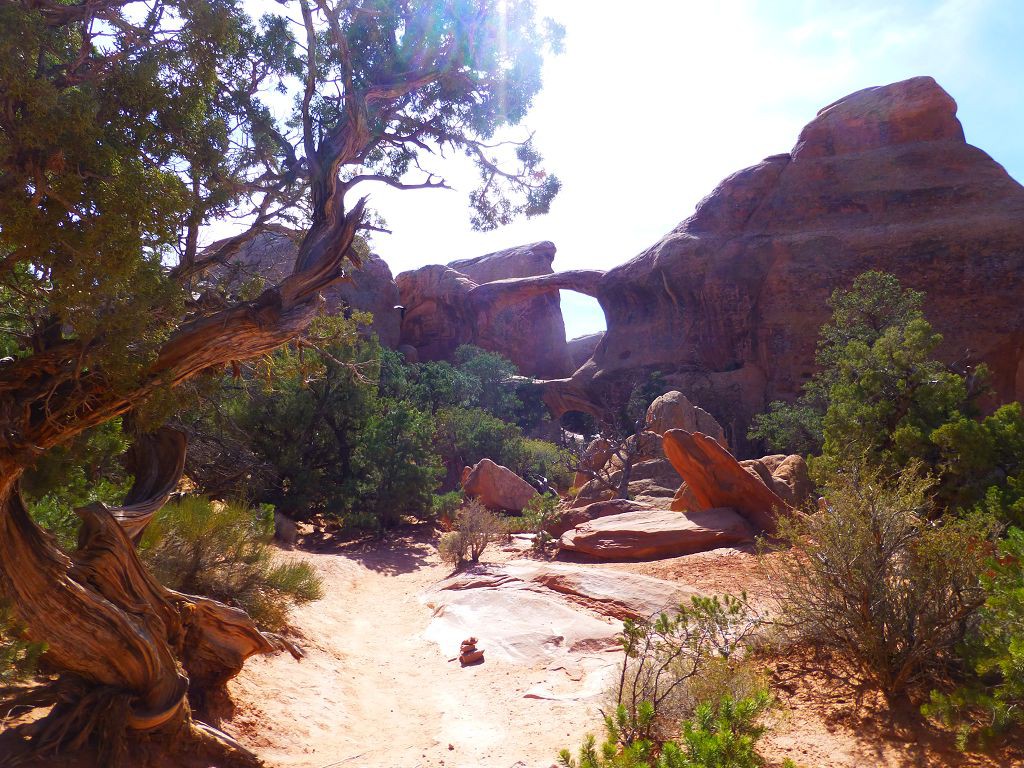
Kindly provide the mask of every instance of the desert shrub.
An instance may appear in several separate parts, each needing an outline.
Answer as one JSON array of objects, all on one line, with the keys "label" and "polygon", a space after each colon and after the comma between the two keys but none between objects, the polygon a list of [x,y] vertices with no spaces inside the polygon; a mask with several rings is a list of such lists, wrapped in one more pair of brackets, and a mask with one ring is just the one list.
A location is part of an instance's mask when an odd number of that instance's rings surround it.
[{"label": "desert shrub", "polygon": [[439,543],[439,553],[443,561],[459,567],[466,562],[477,562],[489,543],[506,532],[502,520],[475,500],[470,500],[457,512],[455,520],[455,530],[443,534]]},{"label": "desert shrub", "polygon": [[382,399],[378,403],[357,438],[358,446],[355,465],[359,467],[355,508],[367,512],[380,528],[390,527],[398,523],[403,513],[423,514],[431,511],[433,494],[443,475],[442,465],[433,450],[433,423],[428,415],[417,410],[407,402]]},{"label": "desert shrub", "polygon": [[147,530],[140,546],[140,553],[158,580],[169,587],[187,593],[208,596],[246,610],[258,625],[271,629],[282,628],[291,605],[321,598],[322,594],[321,580],[308,563],[279,562],[269,544],[274,528],[272,510],[266,507],[258,510],[236,503],[213,503],[201,497],[187,497],[163,507]]},{"label": "desert shrub", "polygon": [[559,500],[555,494],[539,494],[531,499],[524,508],[520,516],[507,518],[506,524],[509,531],[513,533],[530,533],[535,535],[533,546],[534,550],[540,553],[546,552],[548,545],[552,542],[553,538],[547,529],[560,521],[563,513],[558,507]]},{"label": "desert shrub", "polygon": [[991,518],[974,516],[936,521],[926,518],[932,480],[920,473],[920,465],[912,464],[893,477],[860,463],[831,475],[825,485],[827,508],[817,513],[780,521],[779,540],[790,551],[762,558],[780,607],[780,623],[792,636],[833,652],[846,661],[856,676],[890,695],[905,693],[914,683],[949,669],[955,662],[955,650],[977,622],[977,612],[986,598],[980,580],[994,527]]},{"label": "desert shrub", "polygon": [[442,561],[451,565],[456,568],[460,567],[466,560],[466,555],[468,547],[468,542],[465,536],[458,530],[446,531],[441,536],[438,545],[438,549],[439,555]]},{"label": "desert shrub", "polygon": [[440,410],[435,414],[434,448],[440,456],[448,472],[449,481],[458,478],[463,467],[474,465],[483,458],[489,458],[505,466],[521,464],[521,448],[522,434],[517,426],[503,421],[481,409],[476,408],[454,407]]},{"label": "desert shrub", "polygon": [[457,511],[464,502],[464,494],[460,491],[453,491],[443,494],[434,494],[431,499],[430,507],[431,511],[431,516],[436,520],[440,521],[442,525],[451,525],[454,521],[455,516]]},{"label": "desert shrub", "polygon": [[[593,735],[587,736],[575,760],[567,749],[560,752],[559,763],[565,768],[759,768],[767,763],[757,752],[757,743],[767,730],[762,721],[765,714],[773,705],[773,698],[762,688],[746,697],[737,699],[727,696],[713,702],[703,702],[696,707],[693,718],[682,722],[680,739],[666,741],[660,744],[643,739],[629,743],[624,737],[624,729],[631,726],[630,718],[624,706],[620,706],[614,715],[605,717],[606,739],[598,751]],[[654,712],[646,706],[641,716],[652,717]],[[788,759],[782,768],[796,768]]]},{"label": "desert shrub", "polygon": [[952,692],[933,692],[929,704],[924,707],[924,713],[957,728],[959,745],[964,749],[972,742],[987,744],[1011,727],[1024,724],[1024,531],[1012,527],[1004,541],[1000,543],[999,556],[988,563],[988,569],[983,578],[986,594],[977,629],[963,646],[963,656],[972,673]]},{"label": "desert shrub", "polygon": [[[614,708],[624,707],[628,720],[618,728],[624,743],[645,740],[659,742],[672,736],[681,719],[693,712],[695,690],[717,701],[726,690],[710,690],[710,682],[716,677],[723,681],[729,678],[727,671],[742,664],[743,647],[762,622],[744,597],[726,596],[694,597],[689,605],[682,605],[675,614],[663,613],[649,620],[625,620],[620,642],[625,656],[611,697]],[[692,691],[689,686],[692,682],[699,686]]]},{"label": "desert shrub", "polygon": [[506,465],[526,479],[544,480],[551,489],[566,489],[570,487],[574,474],[568,467],[566,449],[545,440],[524,437],[518,447],[520,463],[516,466]]},{"label": "desert shrub", "polygon": [[0,686],[9,685],[28,678],[35,673],[39,657],[45,649],[45,645],[28,641],[24,635],[24,628],[14,615],[7,601],[0,597]]}]

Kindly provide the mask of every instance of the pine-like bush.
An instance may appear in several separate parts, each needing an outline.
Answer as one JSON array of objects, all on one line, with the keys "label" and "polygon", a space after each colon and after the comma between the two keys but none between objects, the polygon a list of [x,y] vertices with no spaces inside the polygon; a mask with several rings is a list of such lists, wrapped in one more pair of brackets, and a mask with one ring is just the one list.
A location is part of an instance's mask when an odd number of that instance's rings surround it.
[{"label": "pine-like bush", "polygon": [[271,629],[282,628],[291,605],[317,599],[322,596],[322,585],[312,566],[306,563],[281,562],[269,544],[273,534],[273,512],[267,508],[257,510],[238,503],[214,503],[200,497],[185,497],[179,501],[165,506],[148,528],[141,544],[141,554],[157,578],[167,586],[186,593],[204,595],[243,608],[259,625]]}]

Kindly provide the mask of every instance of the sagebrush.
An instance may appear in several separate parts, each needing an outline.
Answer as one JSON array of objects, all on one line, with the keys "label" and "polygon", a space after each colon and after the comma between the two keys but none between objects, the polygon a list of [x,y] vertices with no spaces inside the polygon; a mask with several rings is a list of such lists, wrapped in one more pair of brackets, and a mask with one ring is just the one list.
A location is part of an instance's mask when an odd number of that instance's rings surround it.
[{"label": "sagebrush", "polygon": [[289,609],[296,604],[318,599],[322,596],[321,580],[309,563],[280,561],[270,545],[274,530],[273,513],[269,508],[255,509],[240,503],[216,503],[201,497],[187,497],[164,506],[149,526],[140,545],[140,554],[160,582],[169,587],[186,593],[204,595],[244,609],[259,626],[270,629],[280,629],[285,625]]}]

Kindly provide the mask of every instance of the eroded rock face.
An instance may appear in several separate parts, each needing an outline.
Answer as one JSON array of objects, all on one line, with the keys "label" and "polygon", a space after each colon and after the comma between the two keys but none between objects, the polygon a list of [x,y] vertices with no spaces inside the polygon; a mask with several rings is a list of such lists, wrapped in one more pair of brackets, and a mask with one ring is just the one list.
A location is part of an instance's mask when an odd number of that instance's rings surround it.
[{"label": "eroded rock face", "polygon": [[749,450],[745,436],[751,418],[774,399],[793,400],[813,371],[817,333],[830,314],[826,301],[835,288],[848,287],[856,276],[871,268],[895,273],[906,286],[927,292],[926,315],[945,339],[938,353],[947,361],[961,360],[966,351],[991,367],[997,399],[1024,399],[1024,189],[992,158],[965,142],[953,99],[928,76],[856,92],[822,110],[801,133],[794,149],[730,176],[699,204],[694,214],[644,253],[605,274],[596,291],[609,327],[592,360],[575,373],[571,382],[554,382],[545,399],[557,411],[599,401],[604,387],[623,371],[658,370],[693,402],[718,418],[739,456]]},{"label": "eroded rock face", "polygon": [[683,430],[670,430],[663,435],[663,447],[666,455],[686,484],[688,509],[702,511],[725,507],[731,507],[757,529],[770,533],[775,532],[777,516],[789,511],[789,505],[755,472],[749,471],[714,440],[700,433],[690,433]]},{"label": "eroded rock face", "polygon": [[569,353],[572,365],[574,371],[580,367],[591,358],[604,335],[604,331],[591,334],[588,334],[570,339],[567,343]]},{"label": "eroded rock face", "polygon": [[547,528],[547,532],[555,537],[559,537],[568,530],[595,519],[644,509],[645,505],[633,500],[621,499],[609,499],[590,503],[579,507],[564,510],[560,519],[555,523]]},{"label": "eroded rock face", "polygon": [[[375,254],[370,254],[358,269],[352,270],[352,281],[334,284],[324,292],[327,312],[333,314],[342,313],[348,308],[372,313],[373,319],[367,330],[373,331],[384,346],[395,348],[399,343],[401,311],[396,308],[399,303],[399,291],[386,262]],[[213,279],[237,286],[255,278],[261,278],[269,284],[278,282],[291,273],[303,233],[283,227],[275,227],[261,233],[244,245],[226,264],[211,270]]]},{"label": "eroded rock face", "polygon": [[594,519],[565,532],[559,540],[559,547],[605,559],[644,559],[684,555],[730,545],[753,538],[753,531],[745,519],[731,509],[713,509],[697,512],[683,513],[648,508]]},{"label": "eroded rock face", "polygon": [[[815,488],[809,476],[807,465],[803,457],[795,455],[771,455],[756,459],[738,461],[741,467],[772,490],[789,506],[795,508],[805,508],[813,496]],[[686,482],[683,482],[674,495],[670,509],[685,512],[703,509],[702,504]]]},{"label": "eroded rock face", "polygon": [[[459,344],[473,344],[506,356],[526,375],[553,378],[570,375],[572,367],[566,342],[557,283],[521,281],[551,275],[555,246],[548,241],[489,254],[473,259],[452,262],[447,266],[433,265],[402,273],[396,278],[405,312],[401,333],[401,344],[414,347],[421,361],[450,359]],[[505,283],[487,291],[475,290],[493,283]]]},{"label": "eroded rock face", "polygon": [[511,470],[485,457],[473,467],[464,469],[462,476],[462,485],[467,495],[477,498],[485,506],[491,509],[520,512],[534,496],[538,495],[536,490]]}]

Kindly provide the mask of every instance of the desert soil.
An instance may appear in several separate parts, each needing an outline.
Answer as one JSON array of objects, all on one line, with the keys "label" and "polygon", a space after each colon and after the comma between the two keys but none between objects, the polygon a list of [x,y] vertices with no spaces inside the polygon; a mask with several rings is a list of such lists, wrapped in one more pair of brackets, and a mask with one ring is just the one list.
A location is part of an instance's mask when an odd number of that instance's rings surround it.
[{"label": "desert soil", "polygon": [[[586,732],[599,732],[601,696],[564,702],[524,697],[526,692],[556,675],[573,672],[488,658],[482,665],[462,668],[452,660],[458,649],[443,649],[422,637],[432,613],[419,597],[451,571],[439,561],[431,537],[421,528],[381,543],[335,544],[321,541],[285,554],[312,563],[324,579],[325,598],[295,610],[292,626],[308,656],[298,664],[289,655],[252,659],[230,687],[236,711],[220,726],[277,768],[550,768],[560,747],[576,748]],[[1012,749],[995,756],[963,756],[950,747],[951,735],[932,731],[910,712],[898,718],[874,700],[859,701],[802,668],[798,660],[780,659],[766,666],[781,704],[763,751],[775,766],[788,756],[803,768],[944,768],[949,765],[1000,768],[1024,765],[1024,752]],[[593,564],[595,568],[621,569],[679,581],[710,593],[747,591],[755,604],[763,601],[766,592],[752,551],[738,548],[643,563]],[[487,551],[484,560],[503,560],[517,555]]]},{"label": "desert soil", "polygon": [[551,670],[519,666],[493,659],[464,668],[452,660],[459,648],[444,650],[422,637],[432,611],[419,601],[422,593],[451,572],[436,556],[436,548],[422,536],[407,536],[380,544],[288,553],[314,564],[324,580],[325,598],[296,609],[292,619],[307,656],[298,664],[287,655],[249,660],[241,676],[230,684],[237,711],[222,727],[274,766],[293,768],[436,768],[499,768],[551,766],[560,748],[578,744],[586,731],[595,729],[595,702],[524,699],[524,692],[548,679]]}]

